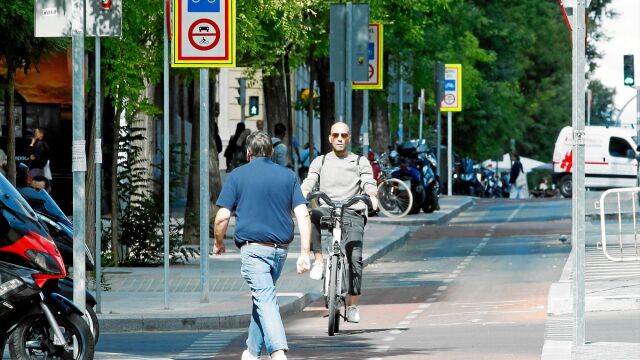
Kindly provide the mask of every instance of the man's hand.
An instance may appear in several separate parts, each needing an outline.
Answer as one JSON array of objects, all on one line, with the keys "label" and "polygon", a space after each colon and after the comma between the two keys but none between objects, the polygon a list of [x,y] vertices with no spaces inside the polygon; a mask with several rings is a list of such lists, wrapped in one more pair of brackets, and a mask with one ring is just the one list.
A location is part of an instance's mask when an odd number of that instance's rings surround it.
[{"label": "man's hand", "polygon": [[215,242],[213,251],[215,255],[221,255],[221,254],[226,252],[226,249],[223,242],[222,241],[218,242],[217,239]]},{"label": "man's hand", "polygon": [[302,254],[298,257],[296,265],[297,265],[297,273],[300,274],[310,270],[311,266],[311,261],[308,253],[306,254]]},{"label": "man's hand", "polygon": [[369,194],[370,199],[372,207],[373,210],[376,211],[378,210],[378,200],[376,195]]}]

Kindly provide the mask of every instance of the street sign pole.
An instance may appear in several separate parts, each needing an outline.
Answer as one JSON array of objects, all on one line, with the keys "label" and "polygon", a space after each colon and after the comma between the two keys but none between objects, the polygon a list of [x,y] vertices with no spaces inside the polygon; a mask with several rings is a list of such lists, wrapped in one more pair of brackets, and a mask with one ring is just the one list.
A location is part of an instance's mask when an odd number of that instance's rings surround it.
[{"label": "street sign pole", "polygon": [[201,303],[209,303],[209,120],[208,116],[209,112],[209,72],[207,68],[201,68],[200,73],[200,173],[200,254],[201,290]]},{"label": "street sign pole", "polygon": [[[345,65],[346,63],[345,71],[344,94],[344,112],[345,120],[350,130],[352,130],[352,50],[352,35],[353,31],[352,27],[353,23],[353,3],[349,1],[346,5],[346,40],[345,42],[347,51],[345,51]],[[349,151],[351,147],[351,142],[348,142]]]},{"label": "street sign pole", "polygon": [[585,138],[585,103],[584,99],[585,89],[585,35],[586,30],[585,17],[585,0],[577,0],[575,4],[576,7],[573,12],[573,48],[572,52],[573,64],[572,118],[573,134],[573,150],[572,207],[572,235],[575,253],[574,282],[574,304],[575,316],[573,356],[577,353],[577,349],[585,344],[585,293],[584,272],[585,250],[585,190],[584,186]]},{"label": "street sign pole", "polygon": [[398,130],[398,140],[401,144],[403,141],[403,87],[404,89],[403,83],[402,66],[398,65],[399,69],[398,73],[399,75],[398,90],[398,105],[399,109]]},{"label": "street sign pole", "polygon": [[[637,138],[639,142],[640,140],[640,85],[633,88],[635,88],[637,92],[636,97],[636,104],[637,105],[636,120]],[[637,161],[638,176],[637,177],[637,186],[640,187],[640,161]],[[637,147],[635,150],[638,151]],[[637,143],[636,146],[638,145]]]},{"label": "street sign pole", "polygon": [[[170,155],[169,142],[170,141],[169,130],[169,41],[167,21],[163,21],[164,25],[163,58],[164,71],[163,78],[164,82],[163,87],[163,149],[164,156],[163,167],[163,185],[164,217],[163,226],[164,224],[164,308],[169,310],[169,254],[170,250],[169,231],[170,218],[169,197],[169,166]],[[164,6],[164,19],[168,20],[170,16],[168,6]]]},{"label": "street sign pole", "polygon": [[73,139],[72,150],[73,194],[73,220],[74,230],[73,253],[74,262],[73,271],[73,300],[76,306],[84,313],[86,300],[85,294],[86,284],[85,255],[85,182],[86,166],[85,115],[84,74],[85,67],[84,56],[84,14],[84,0],[74,0],[73,5],[72,40],[73,95],[72,116]]},{"label": "street sign pole", "polygon": [[436,149],[437,165],[436,172],[439,177],[441,177],[441,168],[442,164],[441,157],[441,113],[442,93],[444,66],[443,62],[437,60],[436,65],[436,132]]},{"label": "street sign pole", "polygon": [[96,249],[95,253],[96,271],[96,309],[97,313],[101,313],[101,277],[102,273],[101,262],[101,233],[102,229],[101,216],[101,202],[102,172],[101,127],[101,73],[101,41],[99,36],[95,36],[95,85],[96,89],[95,98],[95,155],[95,189],[96,193],[95,210],[95,243]]},{"label": "street sign pole", "polygon": [[447,115],[447,156],[447,195],[452,196],[452,180],[453,176],[452,171],[452,113],[450,110]]},{"label": "street sign pole", "polygon": [[419,120],[419,139],[422,140],[423,138],[423,127],[424,101],[425,93],[424,89],[421,89],[421,93],[419,101],[419,113],[420,111]]},{"label": "street sign pole", "polygon": [[367,156],[369,151],[369,105],[368,106],[369,101],[369,97],[368,90],[363,90],[363,105],[362,140],[362,152],[363,156]]}]

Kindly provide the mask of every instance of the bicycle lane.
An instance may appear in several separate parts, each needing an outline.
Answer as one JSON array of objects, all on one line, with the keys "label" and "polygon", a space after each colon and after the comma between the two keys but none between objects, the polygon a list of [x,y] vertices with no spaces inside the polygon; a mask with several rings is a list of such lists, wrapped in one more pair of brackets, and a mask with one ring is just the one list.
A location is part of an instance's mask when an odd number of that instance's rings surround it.
[{"label": "bicycle lane", "polygon": [[[403,248],[397,250],[365,269],[364,294],[361,303],[362,322],[358,324],[341,323],[341,333],[334,337],[328,337],[326,311],[323,302],[315,302],[287,322],[291,348],[290,359],[429,359],[497,359],[528,358],[527,352],[514,356],[522,346],[523,338],[533,358],[539,355],[542,340],[547,284],[545,279],[561,269],[553,268],[563,261],[553,245],[549,236],[512,238],[514,233],[529,232],[533,234],[540,224],[530,224],[525,228],[519,224],[506,226],[506,220],[514,220],[523,207],[517,205],[510,216],[497,223],[485,223],[470,227],[466,226],[429,228],[414,235]],[[523,263],[522,256],[548,254],[527,259],[523,266],[529,270],[515,275],[510,273],[514,264]],[[511,343],[505,341],[511,333],[521,332],[523,327],[528,335],[535,333],[537,341],[532,341],[531,336],[520,337]],[[530,331],[532,321],[541,328]],[[514,351],[501,351],[501,346]],[[498,336],[489,334],[498,330]]]}]

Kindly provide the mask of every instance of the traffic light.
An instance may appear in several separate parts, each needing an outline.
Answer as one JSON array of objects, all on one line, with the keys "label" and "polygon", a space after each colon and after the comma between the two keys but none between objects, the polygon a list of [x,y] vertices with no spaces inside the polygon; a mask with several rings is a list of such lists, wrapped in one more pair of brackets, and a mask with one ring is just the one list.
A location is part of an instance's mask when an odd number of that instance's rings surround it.
[{"label": "traffic light", "polygon": [[257,116],[259,113],[259,97],[257,96],[250,96],[249,99],[249,116]]},{"label": "traffic light", "polygon": [[624,85],[627,86],[632,86],[635,84],[634,77],[634,56],[632,55],[624,55],[624,66],[623,70],[624,74]]},{"label": "traffic light", "polygon": [[235,99],[238,100],[238,104],[244,109],[244,106],[247,102],[247,79],[243,78],[238,78],[238,97]]},{"label": "traffic light", "polygon": [[100,0],[101,8],[104,10],[110,10],[112,5],[112,0]]}]

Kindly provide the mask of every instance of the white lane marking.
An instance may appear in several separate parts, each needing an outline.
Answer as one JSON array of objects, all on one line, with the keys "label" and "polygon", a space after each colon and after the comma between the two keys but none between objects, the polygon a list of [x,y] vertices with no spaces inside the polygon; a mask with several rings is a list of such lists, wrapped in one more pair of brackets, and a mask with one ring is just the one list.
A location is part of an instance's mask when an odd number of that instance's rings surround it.
[{"label": "white lane marking", "polygon": [[448,278],[455,278],[459,275],[455,274],[451,273],[453,274],[448,275]]},{"label": "white lane marking", "polygon": [[397,324],[402,325],[410,325],[411,321],[401,321]]},{"label": "white lane marking", "polygon": [[492,235],[493,234],[489,233],[485,233],[485,235],[483,236],[488,237]]},{"label": "white lane marking", "polygon": [[417,317],[417,315],[407,315],[405,318],[405,319],[410,320],[416,319]]},{"label": "white lane marking", "polygon": [[[432,302],[434,302],[438,299],[434,297],[430,297],[432,298],[428,298],[427,301]],[[431,305],[429,304],[425,304],[421,305],[421,307],[424,305]]]},{"label": "white lane marking", "polygon": [[463,263],[463,264],[458,265],[457,268],[458,269],[462,270],[463,269],[466,267],[466,264]]},{"label": "white lane marking", "polygon": [[386,352],[391,347],[387,345],[380,345],[382,346],[377,346],[376,349],[373,350],[376,352]]},{"label": "white lane marking", "polygon": [[473,323],[477,323],[481,321],[483,319],[472,319],[471,322]]},{"label": "white lane marking", "polygon": [[445,279],[441,282],[448,284],[452,282],[454,280],[452,279]]},{"label": "white lane marking", "polygon": [[[424,312],[424,310],[416,310],[412,311],[412,314],[420,314]],[[425,304],[428,305],[430,304]]]},{"label": "white lane marking", "polygon": [[517,214],[524,206],[524,203],[521,203],[517,209],[512,213],[506,221],[507,223],[512,221],[513,219]]},{"label": "white lane marking", "polygon": [[456,275],[461,273],[461,270],[459,269],[457,269],[453,271],[452,274],[456,274]]},{"label": "white lane marking", "polygon": [[394,341],[396,338],[393,336],[388,336],[384,338],[383,337],[383,341]]},{"label": "white lane marking", "polygon": [[439,296],[442,295],[442,292],[436,292],[431,295],[435,296]]},{"label": "white lane marking", "polygon": [[366,359],[368,360],[384,360],[382,358],[374,357],[370,358]]},{"label": "white lane marking", "polygon": [[401,334],[402,332],[401,330],[395,329],[393,331],[392,329],[389,333],[394,335]]},{"label": "white lane marking", "polygon": [[445,291],[447,288],[447,286],[441,286],[436,289],[439,291]]}]

